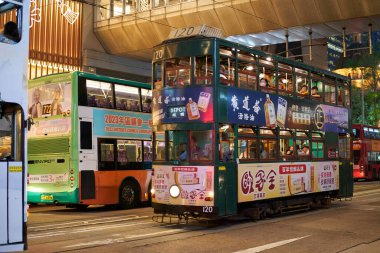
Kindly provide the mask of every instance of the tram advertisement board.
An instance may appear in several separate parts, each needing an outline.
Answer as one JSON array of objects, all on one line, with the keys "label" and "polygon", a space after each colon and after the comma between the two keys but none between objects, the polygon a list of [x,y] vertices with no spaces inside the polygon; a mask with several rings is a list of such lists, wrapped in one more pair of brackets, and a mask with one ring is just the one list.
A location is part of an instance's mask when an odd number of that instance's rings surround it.
[{"label": "tram advertisement board", "polygon": [[[170,204],[175,205],[207,206],[214,206],[214,200],[206,201],[206,197],[213,197],[214,181],[214,166],[163,166],[153,165],[154,175],[152,179],[152,184],[155,196],[153,200],[154,203]],[[171,197],[169,191],[171,186],[176,185],[180,188],[180,195],[177,197]]]},{"label": "tram advertisement board", "polygon": [[272,128],[278,126],[282,128],[292,128],[333,132],[341,132],[345,133],[348,129],[348,110],[344,108],[320,104],[316,101],[306,100],[295,100],[288,97],[284,97],[273,94],[234,88],[228,88],[228,97],[227,110],[228,120],[232,123],[261,126]]},{"label": "tram advertisement board", "polygon": [[153,119],[153,124],[168,123],[191,122],[211,122],[213,119],[213,92],[212,87],[201,87],[166,88],[155,91],[153,91],[153,107],[152,111]]},{"label": "tram advertisement board", "polygon": [[239,202],[244,202],[267,199],[282,197],[335,190],[339,190],[339,166],[338,161],[329,161],[327,162],[297,162],[280,164],[276,163],[239,164],[238,173],[238,188],[239,186],[238,199]]}]

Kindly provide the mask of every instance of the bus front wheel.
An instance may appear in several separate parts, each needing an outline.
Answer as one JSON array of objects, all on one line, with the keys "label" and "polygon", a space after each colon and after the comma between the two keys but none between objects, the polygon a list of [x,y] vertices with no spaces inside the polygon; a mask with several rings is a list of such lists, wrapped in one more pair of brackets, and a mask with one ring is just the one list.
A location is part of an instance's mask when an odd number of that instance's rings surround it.
[{"label": "bus front wheel", "polygon": [[134,183],[126,181],[126,182],[123,183],[120,189],[119,204],[120,208],[123,209],[129,209],[137,206],[138,192],[138,190]]}]

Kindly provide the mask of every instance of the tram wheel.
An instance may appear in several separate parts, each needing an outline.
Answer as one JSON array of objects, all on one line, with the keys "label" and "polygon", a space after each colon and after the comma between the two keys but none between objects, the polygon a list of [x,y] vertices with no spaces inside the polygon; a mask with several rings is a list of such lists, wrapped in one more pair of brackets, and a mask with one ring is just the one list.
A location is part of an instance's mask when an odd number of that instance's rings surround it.
[{"label": "tram wheel", "polygon": [[125,182],[124,182],[120,188],[119,199],[119,205],[121,209],[129,209],[137,206],[138,198],[138,190],[136,186],[133,182],[127,181]]}]

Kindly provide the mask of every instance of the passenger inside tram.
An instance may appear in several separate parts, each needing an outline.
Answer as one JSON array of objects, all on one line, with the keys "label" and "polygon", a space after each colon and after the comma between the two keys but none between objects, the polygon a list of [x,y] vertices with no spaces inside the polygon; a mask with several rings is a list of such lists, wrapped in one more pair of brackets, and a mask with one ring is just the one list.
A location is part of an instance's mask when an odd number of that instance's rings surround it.
[{"label": "passenger inside tram", "polygon": [[321,98],[320,94],[318,92],[318,87],[317,86],[313,86],[311,90],[311,96],[315,98]]},{"label": "passenger inside tram", "polygon": [[300,90],[297,92],[301,95],[308,95],[308,89],[307,85],[302,85]]}]

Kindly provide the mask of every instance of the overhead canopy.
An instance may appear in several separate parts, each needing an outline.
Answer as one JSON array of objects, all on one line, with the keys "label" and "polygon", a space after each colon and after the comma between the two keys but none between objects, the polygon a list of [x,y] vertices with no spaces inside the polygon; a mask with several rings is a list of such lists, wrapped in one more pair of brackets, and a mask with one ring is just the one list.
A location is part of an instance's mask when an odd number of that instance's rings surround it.
[{"label": "overhead canopy", "polygon": [[[346,34],[368,31],[368,24],[371,23],[373,31],[380,30],[380,0],[374,0],[245,0],[234,1],[226,0],[197,0],[195,1],[180,1],[176,4],[167,0],[168,5],[147,10],[145,6],[135,6],[138,12],[121,15],[114,15],[110,13],[101,17],[97,16],[95,22],[95,32],[108,53],[138,58],[145,60],[151,59],[151,48],[167,38],[172,28],[204,25],[219,28],[228,39],[253,46],[273,44],[285,42],[286,30],[289,35],[289,42],[309,39],[309,31],[312,31],[312,38],[319,38],[342,34],[342,28],[346,27]],[[136,5],[141,4],[145,1],[139,0]]]}]

